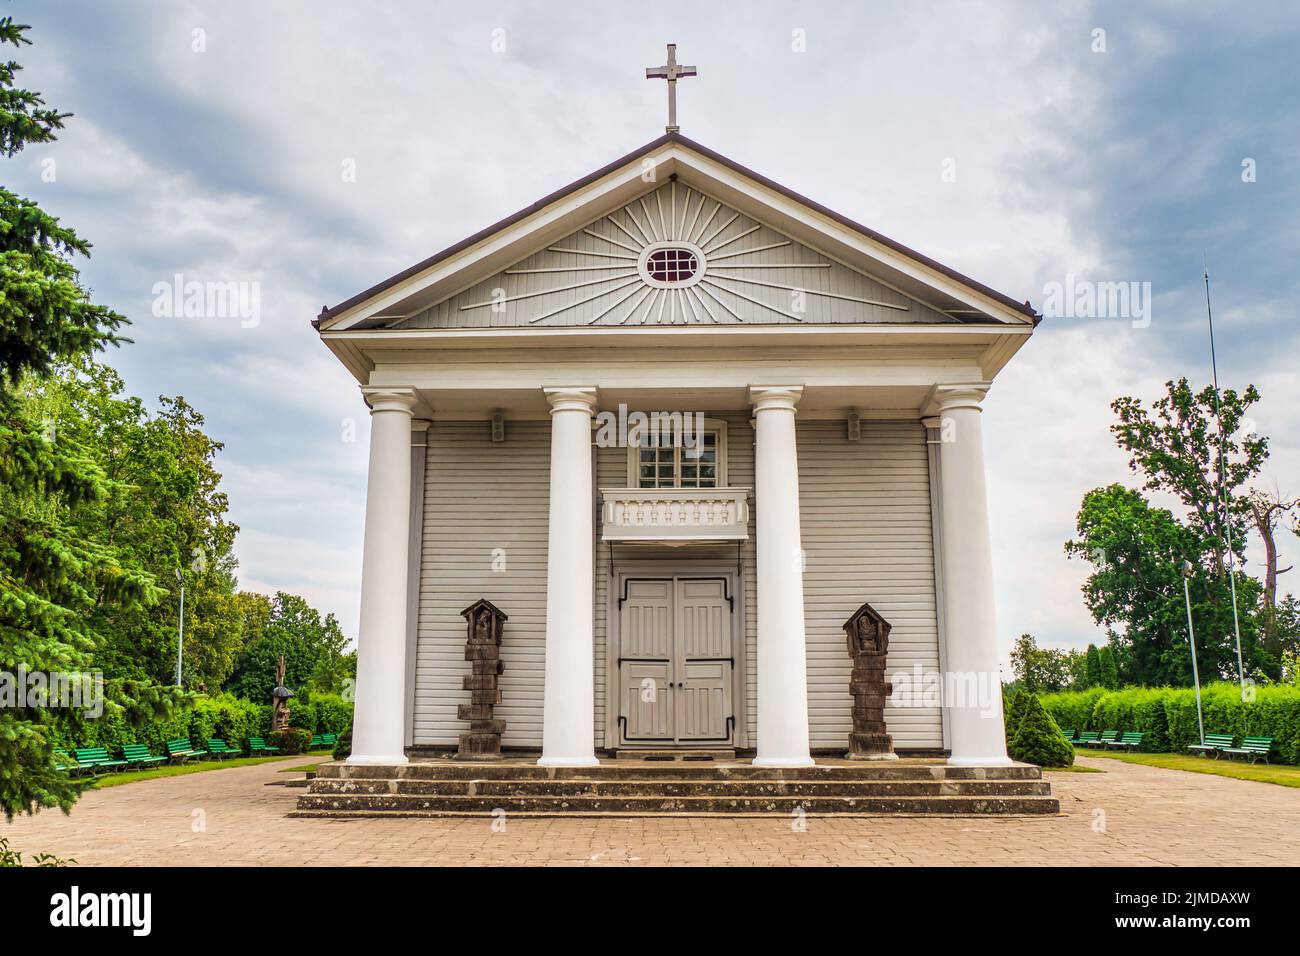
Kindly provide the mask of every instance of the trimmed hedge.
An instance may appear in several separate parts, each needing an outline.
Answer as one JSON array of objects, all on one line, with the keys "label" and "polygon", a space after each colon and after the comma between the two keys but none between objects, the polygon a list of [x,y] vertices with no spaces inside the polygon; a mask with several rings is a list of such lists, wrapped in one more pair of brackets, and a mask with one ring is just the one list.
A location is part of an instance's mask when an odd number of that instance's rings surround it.
[{"label": "trimmed hedge", "polygon": [[148,745],[153,753],[162,754],[167,740],[183,737],[199,741],[218,736],[234,746],[242,746],[250,736],[267,736],[269,732],[271,708],[269,704],[261,705],[229,695],[223,694],[211,697],[197,695],[191,707],[178,709],[171,717],[136,728],[129,727],[119,716],[106,713],[99,720],[89,720],[76,740],[57,740],[54,745],[68,749],[100,746],[114,753],[126,744],[139,742]]},{"label": "trimmed hedge", "polygon": [[321,693],[309,693],[304,691],[300,696],[290,700],[289,705],[291,726],[303,728],[313,734],[323,734],[328,733],[340,735],[348,729],[352,721],[353,706],[337,694]]},{"label": "trimmed hedge", "polygon": [[[1188,745],[1199,741],[1194,688],[1158,688],[1128,687],[1113,691],[1095,687],[1081,692],[1063,692],[1041,695],[1042,704],[1059,725],[1094,731],[1146,732],[1142,750],[1157,752],[1185,752]],[[1300,764],[1300,687],[1285,685],[1254,687],[1255,700],[1243,701],[1237,683],[1216,682],[1202,686],[1205,732],[1274,738],[1280,759],[1287,764]]]},{"label": "trimmed hedge", "polygon": [[[227,694],[212,696],[196,695],[192,707],[178,709],[171,717],[136,728],[129,727],[119,715],[106,712],[99,720],[88,720],[76,739],[56,739],[55,746],[67,749],[86,747],[105,747],[111,752],[119,751],[123,745],[137,742],[147,744],[153,753],[162,754],[167,740],[185,737],[199,742],[217,736],[233,746],[243,747],[248,738],[256,736],[266,738],[271,736],[271,704],[259,704]],[[335,694],[316,694],[311,701],[299,704],[296,698],[290,701],[290,722],[292,727],[301,728],[310,736],[319,733],[342,734],[351,726],[352,705]]]}]

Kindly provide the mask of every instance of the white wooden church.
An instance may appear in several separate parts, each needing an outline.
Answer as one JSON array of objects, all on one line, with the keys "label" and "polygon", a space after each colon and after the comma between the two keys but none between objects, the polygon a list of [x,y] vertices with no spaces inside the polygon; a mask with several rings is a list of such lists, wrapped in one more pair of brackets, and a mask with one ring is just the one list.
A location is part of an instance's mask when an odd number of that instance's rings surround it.
[{"label": "white wooden church", "polygon": [[[372,420],[352,765],[400,765],[417,753],[456,748],[469,702],[465,609],[484,598],[505,614],[496,718],[506,721],[501,746],[552,767],[582,767],[637,748],[734,750],[767,767],[802,767],[844,751],[852,717],[844,621],[866,602],[890,623],[888,731],[900,753],[941,755],[958,767],[1006,765],[980,417],[982,402],[995,377],[1035,330],[1034,310],[680,135],[672,107],[667,134],[319,315],[320,338],[360,383]],[[670,48],[669,65],[647,72],[674,83],[695,70],[677,64]]]}]

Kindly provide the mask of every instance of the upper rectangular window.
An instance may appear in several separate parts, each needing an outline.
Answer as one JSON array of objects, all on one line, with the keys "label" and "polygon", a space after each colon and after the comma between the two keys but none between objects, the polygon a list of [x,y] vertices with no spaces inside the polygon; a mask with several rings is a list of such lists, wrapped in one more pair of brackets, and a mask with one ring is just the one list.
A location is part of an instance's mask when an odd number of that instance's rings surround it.
[{"label": "upper rectangular window", "polygon": [[724,432],[717,428],[710,428],[701,433],[699,442],[692,447],[670,444],[657,447],[635,448],[636,486],[642,488],[716,488],[724,485],[722,454]]}]

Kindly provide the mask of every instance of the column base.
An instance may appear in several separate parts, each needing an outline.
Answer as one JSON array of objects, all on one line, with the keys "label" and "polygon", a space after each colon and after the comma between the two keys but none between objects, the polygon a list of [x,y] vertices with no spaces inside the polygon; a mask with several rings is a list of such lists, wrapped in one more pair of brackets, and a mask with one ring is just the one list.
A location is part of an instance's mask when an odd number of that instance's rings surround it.
[{"label": "column base", "polygon": [[969,767],[993,767],[1012,766],[1016,762],[1007,757],[954,757],[949,758],[946,762],[948,766]]},{"label": "column base", "polygon": [[779,768],[795,768],[815,766],[815,761],[810,757],[781,758],[777,757],[756,757],[752,762],[751,766]]},{"label": "column base", "polygon": [[546,767],[591,767],[600,765],[599,760],[593,756],[589,757],[551,757],[543,756],[537,760],[537,766]]},{"label": "column base", "polygon": [[363,766],[388,765],[404,765],[409,763],[408,757],[404,754],[387,756],[381,755],[363,755],[353,754],[344,761],[346,765]]}]

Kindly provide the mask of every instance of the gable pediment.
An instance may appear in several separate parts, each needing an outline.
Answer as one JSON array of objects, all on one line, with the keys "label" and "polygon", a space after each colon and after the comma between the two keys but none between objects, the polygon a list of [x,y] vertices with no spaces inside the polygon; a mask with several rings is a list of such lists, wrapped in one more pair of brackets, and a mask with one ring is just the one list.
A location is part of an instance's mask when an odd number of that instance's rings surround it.
[{"label": "gable pediment", "polygon": [[[834,323],[957,322],[957,318],[909,297],[746,214],[680,179],[657,185],[635,199],[476,284],[389,327],[401,329],[527,327],[534,326],[631,326]],[[673,282],[656,280],[648,257],[660,250],[690,258],[690,278]]]},{"label": "gable pediment", "polygon": [[[773,325],[1032,324],[1033,310],[840,216],[676,134],[671,134],[329,310],[316,319],[321,331],[581,327]],[[664,249],[693,264],[688,282],[656,282],[646,257]]]}]

